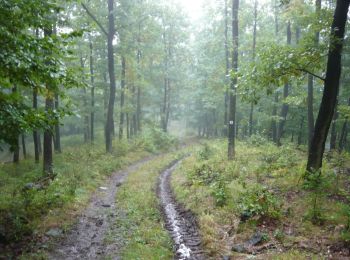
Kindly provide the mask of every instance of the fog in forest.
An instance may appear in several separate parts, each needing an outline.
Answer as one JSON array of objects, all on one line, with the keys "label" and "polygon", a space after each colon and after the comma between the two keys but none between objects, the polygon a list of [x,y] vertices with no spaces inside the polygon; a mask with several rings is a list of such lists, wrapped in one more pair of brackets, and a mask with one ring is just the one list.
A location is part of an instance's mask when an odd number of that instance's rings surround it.
[{"label": "fog in forest", "polygon": [[0,0],[0,259],[312,259],[350,259],[350,87],[350,48],[348,24],[349,0],[73,0]]}]

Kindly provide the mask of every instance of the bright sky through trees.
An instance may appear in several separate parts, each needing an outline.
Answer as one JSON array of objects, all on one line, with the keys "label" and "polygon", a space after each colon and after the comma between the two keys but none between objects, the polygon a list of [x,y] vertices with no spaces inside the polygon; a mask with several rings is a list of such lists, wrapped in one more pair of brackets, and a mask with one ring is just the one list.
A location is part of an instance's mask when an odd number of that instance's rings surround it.
[{"label": "bright sky through trees", "polygon": [[178,1],[184,8],[184,9],[191,19],[194,20],[198,18],[201,14],[202,7],[204,2],[204,0],[175,0]]}]

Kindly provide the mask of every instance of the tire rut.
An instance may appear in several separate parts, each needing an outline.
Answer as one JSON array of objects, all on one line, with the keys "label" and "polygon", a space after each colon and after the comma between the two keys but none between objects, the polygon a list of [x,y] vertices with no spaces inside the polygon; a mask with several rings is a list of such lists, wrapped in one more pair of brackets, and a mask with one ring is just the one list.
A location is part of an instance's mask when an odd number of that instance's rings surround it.
[{"label": "tire rut", "polygon": [[206,259],[205,255],[201,248],[201,241],[195,216],[191,211],[185,209],[178,203],[176,201],[171,188],[171,175],[181,162],[181,160],[172,164],[162,172],[159,178],[158,195],[165,220],[167,230],[168,230],[173,240],[175,248],[175,254],[174,258],[183,260],[192,259],[199,260]]},{"label": "tire rut", "polygon": [[[76,259],[99,259],[108,254],[108,247],[104,243],[105,236],[117,218],[117,212],[115,203],[115,199],[118,188],[125,180],[129,173],[134,172],[144,164],[153,159],[155,157],[151,157],[140,161],[128,167],[124,170],[119,171],[113,174],[105,187],[100,187],[99,191],[95,194],[93,196],[88,206],[77,222],[69,232],[49,254],[49,259],[63,259],[67,260]],[[118,248],[118,240],[114,248]]]}]

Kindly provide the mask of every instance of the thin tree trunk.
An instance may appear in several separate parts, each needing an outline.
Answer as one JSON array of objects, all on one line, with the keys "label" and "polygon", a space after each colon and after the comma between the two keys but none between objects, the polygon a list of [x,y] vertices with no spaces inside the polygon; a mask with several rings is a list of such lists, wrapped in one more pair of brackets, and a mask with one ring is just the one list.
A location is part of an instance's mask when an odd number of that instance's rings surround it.
[{"label": "thin tree trunk", "polygon": [[114,127],[114,122],[113,118],[114,112],[115,94],[116,90],[115,74],[114,63],[114,54],[113,41],[115,33],[114,12],[114,0],[108,0],[108,25],[109,23],[107,46],[108,44],[108,67],[110,82],[110,91],[108,107],[106,125],[105,129],[106,149],[107,152],[110,153],[112,152],[112,134]]},{"label": "thin tree trunk", "polygon": [[307,169],[308,172],[317,171],[322,167],[322,161],[327,137],[336,105],[338,93],[339,93],[339,81],[341,73],[341,56],[346,23],[350,0],[337,0],[337,2],[331,29],[331,39],[329,51],[323,96],[315,126],[315,130],[310,147],[308,156]]},{"label": "thin tree trunk", "polygon": [[272,139],[275,144],[277,144],[277,119],[276,121],[277,113],[277,105],[279,101],[279,93],[276,91],[275,93],[274,100],[272,116],[273,116],[272,123]]},{"label": "thin tree trunk", "polygon": [[121,65],[122,69],[121,78],[121,87],[120,106],[120,118],[119,133],[119,137],[120,141],[123,137],[124,121],[124,116],[125,112],[124,111],[125,93],[125,85],[126,65],[126,61],[124,55],[121,59]]},{"label": "thin tree trunk", "polygon": [[[255,55],[256,50],[256,46],[257,28],[257,15],[258,1],[256,0],[254,2],[254,16],[253,35],[253,41],[252,54],[253,62],[255,62],[255,58],[256,54]],[[251,102],[251,105],[249,117],[249,135],[250,137],[253,133],[253,118],[254,108],[254,104],[255,103]]]},{"label": "thin tree trunk", "polygon": [[301,145],[302,141],[302,136],[303,132],[302,129],[303,131],[304,119],[305,119],[304,116],[302,116],[299,129],[298,140],[298,145]]},{"label": "thin tree trunk", "polygon": [[331,130],[330,143],[330,150],[334,150],[336,149],[337,135],[336,127],[337,123],[338,115],[337,107],[338,105],[338,101],[336,102],[335,111],[333,115]]},{"label": "thin tree trunk", "polygon": [[[228,141],[228,159],[230,160],[234,159],[235,155],[235,145],[236,127],[235,129],[236,123],[236,93],[237,77],[231,78],[231,91],[229,96],[230,100],[229,109],[229,118]],[[233,43],[232,64],[232,68],[235,73],[238,69],[238,32],[239,34],[238,27],[238,18],[239,0],[232,0],[232,39]]]},{"label": "thin tree trunk", "polygon": [[24,134],[21,135],[22,139],[22,153],[25,160],[27,157],[26,147],[25,136]]},{"label": "thin tree trunk", "polygon": [[126,123],[127,137],[128,141],[130,138],[130,127],[129,129],[130,126],[129,113],[126,113]]},{"label": "thin tree trunk", "polygon": [[[289,83],[287,83],[284,85],[283,94],[283,99],[284,97],[281,113],[280,115],[282,119],[279,124],[277,136],[277,145],[281,145],[281,139],[283,135],[284,131],[284,127],[286,122],[287,117],[289,108],[289,106],[286,102],[286,98],[288,97],[289,93]],[[287,28],[287,44],[290,45],[291,43],[291,25],[290,21],[288,21]]]},{"label": "thin tree trunk", "polygon": [[223,132],[224,136],[227,136],[228,130],[228,111],[229,95],[228,86],[230,82],[229,77],[230,64],[229,59],[229,50],[228,27],[228,16],[229,18],[228,11],[228,0],[225,0],[225,60],[226,64],[225,75],[225,79],[226,87],[224,103],[225,108],[224,109],[224,130]]},{"label": "thin tree trunk", "polygon": [[[54,148],[55,152],[60,153],[62,152],[61,147],[61,140],[60,131],[59,120],[55,125],[55,133],[54,144]],[[55,110],[57,111],[59,108],[59,97],[57,93],[55,93]]]},{"label": "thin tree trunk", "polygon": [[19,137],[17,137],[15,143],[16,141],[16,145],[14,147],[13,159],[13,163],[14,163],[18,164],[19,162],[20,152],[19,141]]},{"label": "thin tree trunk", "polygon": [[[346,115],[345,120],[343,124],[341,134],[339,140],[339,148],[338,148],[340,152],[344,149],[345,145],[346,136],[347,134],[348,122],[348,118]],[[348,100],[348,106],[350,106],[350,97]]]},{"label": "thin tree trunk", "polygon": [[94,74],[94,67],[93,50],[93,46],[90,34],[89,36],[89,40],[90,54],[90,73],[91,91],[91,104],[90,123],[90,139],[92,144],[94,141],[94,121],[95,113],[94,109],[95,103],[95,93]]},{"label": "thin tree trunk", "polygon": [[[47,129],[44,131],[44,135],[43,156],[43,169],[44,175],[52,175],[53,173],[53,159],[52,138],[52,129]],[[51,87],[48,84],[46,87],[48,93],[47,94],[45,100],[45,110],[47,114],[50,114],[54,108],[54,100],[53,100]],[[44,36],[47,37],[51,37],[52,33],[52,28],[49,28],[44,30]]]},{"label": "thin tree trunk", "polygon": [[[39,143],[39,139],[40,139],[38,131],[35,128],[33,131],[34,150],[35,159],[35,163],[39,163],[40,155]],[[37,99],[37,89],[35,86],[33,89],[33,109],[36,110],[37,110],[38,106]]]},{"label": "thin tree trunk", "polygon": [[[308,77],[308,94],[307,98],[308,118],[308,150],[309,150],[311,146],[311,142],[314,132],[314,119],[313,104],[314,96],[313,98],[314,79],[313,75],[309,74]],[[316,13],[317,17],[319,17],[321,9],[321,0],[316,0],[315,7],[316,5]],[[319,32],[316,32],[315,37],[315,44],[317,44],[318,46],[319,40]]]}]

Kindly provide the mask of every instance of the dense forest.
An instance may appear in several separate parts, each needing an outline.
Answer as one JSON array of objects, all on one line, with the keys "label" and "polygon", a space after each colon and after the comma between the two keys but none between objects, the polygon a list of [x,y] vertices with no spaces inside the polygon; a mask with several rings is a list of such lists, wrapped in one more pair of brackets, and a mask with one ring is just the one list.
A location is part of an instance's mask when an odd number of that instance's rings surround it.
[{"label": "dense forest", "polygon": [[350,259],[350,87],[350,43],[347,28],[350,0],[65,0],[0,0],[0,259]]}]

